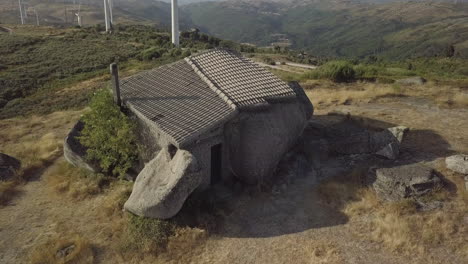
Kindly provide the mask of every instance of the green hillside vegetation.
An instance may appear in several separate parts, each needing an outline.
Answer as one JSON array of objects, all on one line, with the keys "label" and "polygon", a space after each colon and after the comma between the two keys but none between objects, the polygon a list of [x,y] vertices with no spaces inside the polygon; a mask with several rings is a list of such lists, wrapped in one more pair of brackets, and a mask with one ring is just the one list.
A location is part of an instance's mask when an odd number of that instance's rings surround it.
[{"label": "green hillside vegetation", "polygon": [[219,39],[196,33],[183,33],[181,41],[181,48],[174,48],[171,42],[169,33],[147,26],[116,26],[114,34],[109,35],[103,34],[101,25],[92,28],[59,30],[50,28],[24,27],[16,27],[14,35],[0,34],[0,118],[10,117],[22,114],[35,113],[47,113],[54,111],[85,106],[88,101],[90,93],[89,89],[67,89],[83,81],[107,75],[109,63],[118,62],[122,70],[139,69],[146,69],[177,60],[199,50],[220,46],[239,48],[239,46]]},{"label": "green hillside vegetation", "polygon": [[298,5],[289,5],[278,3],[270,3],[262,5],[249,5],[244,2],[201,3],[185,6],[185,12],[190,15],[193,23],[207,32],[216,36],[241,42],[247,42],[262,45],[268,45],[274,41],[272,34],[286,34],[293,44],[292,48],[306,50],[317,56],[336,57],[364,57],[372,55],[379,55],[389,59],[401,59],[426,56],[452,56],[462,58],[468,58],[468,4],[434,3],[420,2],[393,3],[380,5],[370,4],[315,1],[313,3]]}]

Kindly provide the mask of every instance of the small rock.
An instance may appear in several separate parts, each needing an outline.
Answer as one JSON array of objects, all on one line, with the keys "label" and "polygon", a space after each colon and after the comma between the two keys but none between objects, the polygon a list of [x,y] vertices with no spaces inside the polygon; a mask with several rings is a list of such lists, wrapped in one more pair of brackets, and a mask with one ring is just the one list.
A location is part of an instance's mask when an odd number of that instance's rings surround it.
[{"label": "small rock", "polygon": [[56,252],[56,257],[60,259],[64,259],[65,258],[73,252],[76,246],[73,244],[71,245],[70,245],[61,249]]},{"label": "small rock", "polygon": [[397,84],[410,85],[422,85],[427,82],[426,81],[424,78],[417,76],[416,77],[412,77],[398,80],[396,82]]},{"label": "small rock", "polygon": [[457,155],[451,156],[446,158],[446,164],[447,168],[458,173],[464,174],[468,174],[468,155],[466,155],[460,154],[462,155]]},{"label": "small rock", "polygon": [[0,153],[0,181],[4,181],[9,180],[16,176],[17,172],[21,167],[21,162],[15,158],[12,157],[8,155]]},{"label": "small rock", "polygon": [[435,201],[425,202],[417,201],[417,204],[418,210],[423,211],[430,211],[442,208],[443,206],[443,202],[439,201]]},{"label": "small rock", "polygon": [[430,192],[441,184],[441,180],[440,179],[431,168],[425,166],[420,164],[412,164],[410,165],[406,165],[390,168],[382,168],[376,170],[376,178],[373,186],[378,195],[384,200],[393,201],[397,201],[405,198],[414,197],[419,197]]},{"label": "small rock", "polygon": [[399,126],[395,127],[389,128],[382,132],[376,133],[371,138],[371,144],[375,146],[379,146],[387,142],[389,143],[375,153],[376,155],[384,157],[388,159],[394,160],[398,158],[400,151],[400,145],[402,142],[405,134],[409,129],[403,126]]}]

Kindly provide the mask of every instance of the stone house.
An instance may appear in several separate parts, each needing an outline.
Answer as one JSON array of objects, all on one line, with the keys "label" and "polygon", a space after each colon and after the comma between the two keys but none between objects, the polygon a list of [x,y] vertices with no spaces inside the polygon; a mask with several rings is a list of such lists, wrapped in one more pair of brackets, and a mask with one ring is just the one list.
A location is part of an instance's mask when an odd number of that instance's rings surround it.
[{"label": "stone house", "polygon": [[286,83],[252,61],[235,52],[221,49],[214,49],[184,59],[119,81],[115,77],[114,86],[116,101],[129,111],[138,123],[140,143],[143,147],[140,156],[143,168],[136,180],[132,194],[125,205],[126,209],[138,215],[156,218],[170,218],[178,212],[189,195],[196,190],[203,190],[234,177],[247,184],[256,184],[272,176],[280,160],[287,151],[295,144],[313,113],[313,107],[303,90],[297,83]]}]

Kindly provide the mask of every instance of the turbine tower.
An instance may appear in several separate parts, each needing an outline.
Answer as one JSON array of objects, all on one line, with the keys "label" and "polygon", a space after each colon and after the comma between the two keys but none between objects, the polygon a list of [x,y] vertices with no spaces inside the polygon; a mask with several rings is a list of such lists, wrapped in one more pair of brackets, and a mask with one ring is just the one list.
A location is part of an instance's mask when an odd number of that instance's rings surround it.
[{"label": "turbine tower", "polygon": [[179,29],[178,10],[178,5],[177,0],[172,0],[172,42],[177,48],[179,45]]},{"label": "turbine tower", "polygon": [[109,13],[108,0],[104,0],[104,7],[105,19],[106,33],[109,33],[111,29],[111,25],[109,17]]},{"label": "turbine tower", "polygon": [[78,12],[76,14],[75,12],[75,16],[77,17],[77,22],[79,27],[82,27],[81,14],[80,15],[81,7],[81,2],[80,0],[78,8]]},{"label": "turbine tower", "polygon": [[19,7],[21,20],[21,24],[23,25],[25,24],[25,20],[23,14],[23,9],[22,2],[21,0],[17,0],[19,1]]},{"label": "turbine tower", "polygon": [[110,23],[112,26],[114,22],[113,19],[113,0],[108,0],[108,4],[110,19]]}]

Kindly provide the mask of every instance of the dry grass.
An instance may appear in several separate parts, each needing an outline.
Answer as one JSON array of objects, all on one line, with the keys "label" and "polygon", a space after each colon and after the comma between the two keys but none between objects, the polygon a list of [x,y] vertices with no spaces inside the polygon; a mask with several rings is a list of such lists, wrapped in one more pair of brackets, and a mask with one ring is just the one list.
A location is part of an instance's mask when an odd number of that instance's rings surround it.
[{"label": "dry grass", "polygon": [[405,86],[394,84],[380,84],[376,83],[360,82],[345,84],[340,84],[322,80],[308,80],[302,84],[314,105],[336,105],[354,102],[362,102],[367,103],[380,98],[391,97],[400,97],[404,96],[413,97],[423,97],[431,100],[443,107],[454,107],[463,108],[468,106],[468,94],[459,88],[445,85],[438,85],[431,82],[421,86]]},{"label": "dry grass", "polygon": [[75,200],[82,200],[96,195],[102,192],[107,183],[111,179],[106,179],[103,175],[94,174],[72,166],[65,161],[63,159],[62,161],[56,162],[44,176],[46,183],[54,193],[61,195],[67,195]]},{"label": "dry grass", "polygon": [[[40,245],[33,250],[30,256],[30,264],[85,264],[89,263],[90,264],[94,262],[94,255],[92,247],[90,243],[86,240],[82,238],[78,235],[73,235],[70,239],[66,239],[61,237],[56,237],[49,240],[45,243]],[[58,254],[59,251],[63,251],[68,248],[70,250],[65,254]]]},{"label": "dry grass", "polygon": [[80,116],[83,111],[68,111],[64,112],[58,112],[43,116],[33,116],[25,118],[17,118],[0,120],[0,152],[13,156],[21,161],[22,168],[18,173],[18,177],[9,182],[1,183],[0,190],[0,200],[1,204],[5,204],[18,192],[19,186],[28,180],[33,177],[37,177],[45,167],[49,166],[53,161],[62,155],[63,140],[69,130]]},{"label": "dry grass", "polygon": [[314,244],[310,246],[310,262],[308,263],[318,264],[322,264],[328,263],[326,264],[337,263],[344,263],[344,259],[340,256],[339,252],[336,246],[330,243],[317,243],[319,244]]},{"label": "dry grass", "polygon": [[360,184],[360,181],[356,181],[358,172],[354,172],[347,176],[329,180],[321,184],[318,188],[322,200],[331,206],[339,209],[360,227],[355,230],[358,236],[378,242],[393,251],[421,258],[429,257],[428,252],[441,246],[446,250],[463,258],[468,258],[468,246],[465,241],[468,230],[466,223],[468,208],[468,197],[459,178],[448,174],[448,180],[457,186],[457,192],[453,193],[443,190],[434,193],[430,196],[423,199],[427,201],[435,200],[444,201],[444,208],[427,212],[418,211],[415,202],[411,200],[405,200],[400,202],[386,203],[379,200],[373,190]]}]

